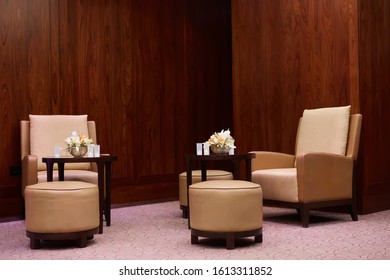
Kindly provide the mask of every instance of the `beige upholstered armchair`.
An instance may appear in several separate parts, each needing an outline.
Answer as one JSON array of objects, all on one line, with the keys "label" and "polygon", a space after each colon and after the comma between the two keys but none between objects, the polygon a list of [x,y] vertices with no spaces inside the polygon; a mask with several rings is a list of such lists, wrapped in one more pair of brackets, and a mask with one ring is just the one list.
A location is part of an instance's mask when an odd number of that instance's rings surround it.
[{"label": "beige upholstered armchair", "polygon": [[[24,195],[25,186],[47,181],[46,166],[42,161],[42,156],[54,156],[54,146],[59,146],[65,148],[65,139],[70,135],[72,131],[77,131],[90,137],[97,144],[95,121],[87,121],[87,115],[30,115],[28,120],[21,121],[21,148],[22,170],[22,195]],[[98,178],[95,165],[89,163],[65,164],[65,180],[70,181],[82,181],[97,184]],[[54,171],[53,180],[58,180],[58,172]],[[65,149],[61,150],[65,155]]]},{"label": "beige upholstered armchair", "polygon": [[362,116],[358,114],[350,115],[350,106],[344,106],[309,110],[305,110],[299,124],[296,140],[296,151],[295,155],[270,152],[254,151],[256,157],[252,163],[252,181],[261,185],[263,192],[264,205],[292,208],[297,209],[300,214],[303,227],[309,227],[309,213],[310,209],[338,206],[348,206],[351,216],[354,221],[358,220],[353,181],[354,164],[358,154]]}]

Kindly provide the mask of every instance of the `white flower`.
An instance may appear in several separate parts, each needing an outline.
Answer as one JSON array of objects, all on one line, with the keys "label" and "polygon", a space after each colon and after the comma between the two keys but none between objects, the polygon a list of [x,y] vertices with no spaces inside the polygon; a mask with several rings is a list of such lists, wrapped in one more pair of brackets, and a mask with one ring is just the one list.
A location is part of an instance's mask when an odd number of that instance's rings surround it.
[{"label": "white flower", "polygon": [[216,132],[212,135],[210,137],[208,141],[205,141],[211,145],[215,145],[219,147],[235,148],[234,143],[235,140],[234,139],[230,134],[230,130],[228,128],[227,130],[223,130],[218,133]]},{"label": "white flower", "polygon": [[74,131],[72,131],[70,136],[65,139],[65,143],[67,144],[67,148],[68,150],[74,148],[77,150],[81,147],[87,146],[93,143],[92,139],[86,136],[87,135],[79,134],[78,132]]}]

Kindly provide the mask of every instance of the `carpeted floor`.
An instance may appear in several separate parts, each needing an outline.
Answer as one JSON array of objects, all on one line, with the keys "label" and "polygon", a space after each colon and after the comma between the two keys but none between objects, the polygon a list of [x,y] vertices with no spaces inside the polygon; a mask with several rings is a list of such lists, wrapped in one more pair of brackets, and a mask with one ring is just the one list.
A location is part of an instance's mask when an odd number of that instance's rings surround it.
[{"label": "carpeted floor", "polygon": [[241,239],[236,242],[236,250],[226,250],[224,240],[200,239],[200,245],[190,245],[190,232],[187,226],[187,220],[181,217],[178,201],[171,201],[152,204],[116,208],[112,209],[112,223],[110,227],[104,226],[104,233],[95,235],[94,239],[89,242],[86,248],[77,248],[73,241],[63,242],[45,242],[40,250],[30,250],[29,241],[25,234],[24,220],[0,222],[0,230],[2,237],[0,241],[0,259],[5,260],[103,260],[213,260],[255,260],[260,259],[273,260],[390,260],[390,211],[385,211],[372,214],[359,216],[359,221],[353,222],[349,215],[324,212],[312,212],[310,228],[302,228],[295,210],[264,207],[263,243],[254,243],[252,238]]}]

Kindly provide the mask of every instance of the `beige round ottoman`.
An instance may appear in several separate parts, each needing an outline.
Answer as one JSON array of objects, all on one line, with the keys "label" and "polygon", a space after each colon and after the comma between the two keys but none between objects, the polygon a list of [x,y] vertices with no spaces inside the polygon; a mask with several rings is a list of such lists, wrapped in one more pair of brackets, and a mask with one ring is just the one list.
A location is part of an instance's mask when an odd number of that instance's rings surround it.
[{"label": "beige round ottoman", "polygon": [[[179,175],[179,196],[180,208],[182,211],[183,218],[188,218],[188,214],[187,207],[188,209],[187,196],[187,177],[186,172],[184,172]],[[206,170],[206,176],[208,181],[211,180],[232,180],[234,175],[230,172],[222,170]],[[193,170],[192,173],[192,184],[196,183],[201,182],[201,170]]]},{"label": "beige round ottoman", "polygon": [[189,219],[191,231],[191,244],[197,244],[199,236],[207,237],[224,238],[226,241],[226,249],[234,249],[235,245],[235,239],[243,237],[254,236],[256,243],[262,243],[263,208],[262,197],[262,190],[260,185],[248,181],[238,180],[222,180],[218,181],[206,181],[194,184],[189,187]]},{"label": "beige round ottoman", "polygon": [[99,222],[99,203],[98,186],[90,183],[75,181],[56,181],[54,182],[45,182],[27,186],[25,190],[25,214],[26,234],[30,239],[30,248],[35,249],[40,248],[40,240],[77,240],[78,247],[85,247],[88,239],[92,239],[94,234],[98,232]]}]

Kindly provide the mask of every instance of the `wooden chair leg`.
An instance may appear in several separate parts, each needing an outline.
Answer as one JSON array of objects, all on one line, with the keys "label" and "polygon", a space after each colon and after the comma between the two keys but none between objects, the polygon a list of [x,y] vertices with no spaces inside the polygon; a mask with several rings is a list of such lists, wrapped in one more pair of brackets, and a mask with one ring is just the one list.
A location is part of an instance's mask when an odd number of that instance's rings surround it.
[{"label": "wooden chair leg", "polygon": [[191,244],[198,244],[199,243],[198,236],[192,235],[191,236]]},{"label": "wooden chair leg", "polygon": [[188,211],[185,209],[183,209],[182,212],[182,217],[184,218],[188,218]]},{"label": "wooden chair leg", "polygon": [[38,239],[30,238],[30,248],[33,249],[39,249],[40,247],[40,239]]},{"label": "wooden chair leg", "polygon": [[302,226],[305,228],[308,228],[309,224],[309,215],[310,217],[309,208],[307,206],[303,205],[304,206],[301,206],[300,210]]},{"label": "wooden chair leg", "polygon": [[77,243],[78,247],[83,248],[87,246],[87,236],[82,236],[84,237],[81,237],[77,239]]},{"label": "wooden chair leg", "polygon": [[357,207],[353,204],[351,204],[350,207],[350,214],[353,221],[358,221]]},{"label": "wooden chair leg", "polygon": [[234,234],[232,233],[227,233],[226,236],[226,249],[230,250],[233,249],[234,249],[235,245]]},{"label": "wooden chair leg", "polygon": [[261,233],[260,235],[258,235],[254,237],[255,243],[262,243],[263,241],[263,237]]}]

